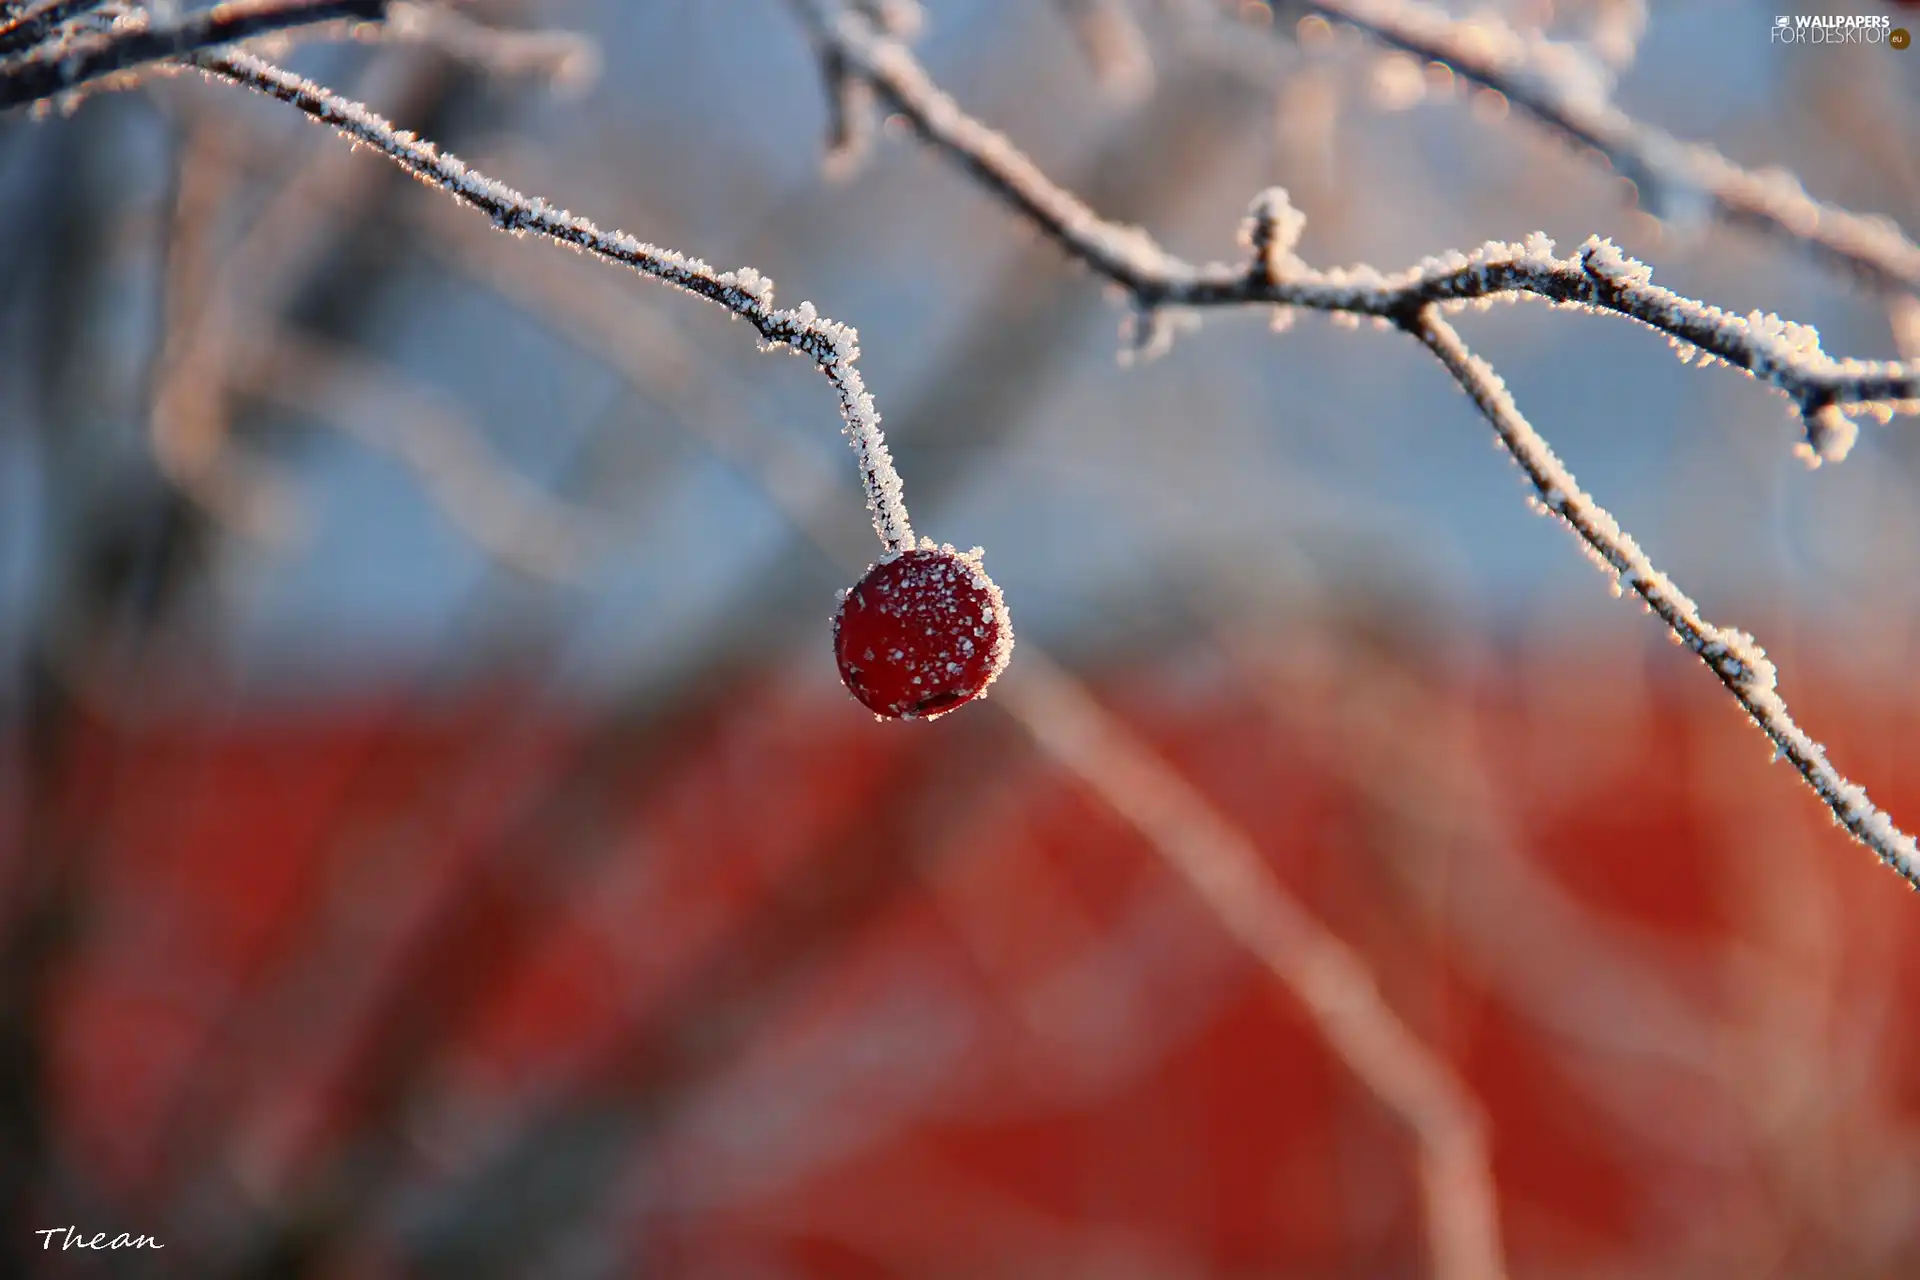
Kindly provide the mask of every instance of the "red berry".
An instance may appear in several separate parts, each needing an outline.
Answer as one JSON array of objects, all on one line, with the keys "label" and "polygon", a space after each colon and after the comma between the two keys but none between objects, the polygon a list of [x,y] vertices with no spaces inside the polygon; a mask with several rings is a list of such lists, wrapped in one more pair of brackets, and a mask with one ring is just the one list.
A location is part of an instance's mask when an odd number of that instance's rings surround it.
[{"label": "red berry", "polygon": [[882,718],[935,718],[982,694],[1006,665],[1014,641],[1005,599],[981,567],[979,550],[962,554],[950,545],[935,548],[930,542],[919,548],[893,553],[874,564],[844,596],[834,618],[834,649],[841,678],[855,698]]}]

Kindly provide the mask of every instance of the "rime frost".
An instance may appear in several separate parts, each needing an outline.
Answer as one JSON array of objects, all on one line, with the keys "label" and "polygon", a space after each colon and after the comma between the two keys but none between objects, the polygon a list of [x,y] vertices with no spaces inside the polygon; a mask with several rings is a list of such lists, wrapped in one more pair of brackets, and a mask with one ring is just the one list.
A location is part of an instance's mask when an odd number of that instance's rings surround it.
[{"label": "rime frost", "polygon": [[520,193],[381,118],[362,105],[247,54],[198,55],[195,63],[205,72],[280,99],[346,135],[352,142],[378,150],[413,176],[488,215],[498,227],[518,235],[531,232],[645,274],[717,304],[752,324],[766,342],[810,356],[837,393],[845,430],[854,449],[875,530],[890,551],[912,546],[914,538],[899,479],[882,434],[879,414],[856,366],[859,350],[855,330],[820,316],[811,301],[785,311],[773,308],[774,284],[751,267],[720,274],[702,260],[643,242],[622,232],[605,232],[589,220]]},{"label": "rime frost", "polygon": [[[934,719],[985,693],[1007,664],[1015,640],[1004,596],[984,571],[979,547],[965,553],[924,539],[918,547],[885,554],[846,595],[833,616],[834,653],[844,684],[858,700],[882,718]],[[885,660],[874,659],[877,647]]]},{"label": "rime frost", "polygon": [[1632,591],[1666,624],[1675,640],[1694,650],[1829,807],[1840,824],[1916,888],[1920,888],[1920,847],[1870,801],[1864,789],[1844,779],[1827,759],[1822,747],[1800,728],[1777,691],[1778,672],[1754,637],[1744,631],[1716,626],[1705,619],[1696,603],[1653,565],[1635,539],[1583,491],[1549,445],[1522,416],[1501,379],[1485,361],[1472,354],[1445,322],[1430,313],[1414,330],[1469,393],[1544,502],[1569,528],[1602,568],[1615,575],[1611,584],[1616,591]]},{"label": "rime frost", "polygon": [[[1807,448],[1817,457],[1839,457],[1851,441],[1853,427],[1840,408],[1856,406],[1874,416],[1915,411],[1920,382],[1913,365],[1836,359],[1822,352],[1815,330],[1764,313],[1738,317],[1654,285],[1651,270],[1602,238],[1589,239],[1574,257],[1558,258],[1545,234],[1438,255],[1392,275],[1368,265],[1314,270],[1291,255],[1303,223],[1282,195],[1262,194],[1242,228],[1247,264],[1194,266],[1169,253],[1141,229],[1108,222],[1046,175],[1003,136],[968,116],[934,85],[903,45],[877,35],[858,19],[822,3],[811,10],[839,57],[933,148],[945,153],[1082,263],[1124,290],[1136,310],[1149,315],[1162,306],[1266,305],[1279,326],[1296,308],[1389,321],[1420,339],[1467,391],[1535,492],[1539,508],[1567,526],[1618,593],[1632,592],[1711,669],[1853,836],[1920,889],[1920,849],[1839,773],[1791,717],[1777,692],[1774,666],[1749,634],[1712,625],[1605,510],[1590,498],[1518,409],[1496,372],[1466,347],[1441,312],[1461,306],[1524,296],[1627,316],[1712,359],[1741,368],[1792,398],[1807,424]],[[1470,81],[1499,91],[1538,118],[1607,153],[1624,172],[1664,165],[1711,194],[1716,210],[1774,226],[1872,277],[1909,285],[1920,284],[1920,252],[1893,228],[1813,203],[1788,179],[1748,174],[1704,148],[1661,147],[1610,103],[1610,75],[1603,62],[1545,41],[1519,40],[1497,20],[1456,20],[1418,0],[1343,0],[1302,7],[1369,32],[1388,45],[1442,61]]]}]

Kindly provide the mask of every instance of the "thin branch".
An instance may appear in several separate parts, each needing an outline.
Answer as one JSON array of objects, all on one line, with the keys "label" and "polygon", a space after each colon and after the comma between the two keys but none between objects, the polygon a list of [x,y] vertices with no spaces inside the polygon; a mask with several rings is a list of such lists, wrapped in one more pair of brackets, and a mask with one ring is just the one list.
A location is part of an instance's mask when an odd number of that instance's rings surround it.
[{"label": "thin branch", "polygon": [[1118,103],[1129,104],[1140,101],[1153,90],[1154,68],[1147,40],[1126,0],[1055,0],[1064,20],[1070,25],[1103,94]]},{"label": "thin branch", "polygon": [[722,273],[700,260],[642,242],[620,232],[606,233],[592,222],[510,188],[395,126],[359,104],[256,58],[241,54],[202,54],[194,62],[206,74],[274,97],[388,157],[417,179],[488,215],[498,228],[517,234],[530,232],[628,268],[713,302],[752,325],[770,347],[784,347],[808,356],[836,390],[846,431],[855,451],[875,530],[889,553],[915,544],[898,476],[880,430],[880,416],[856,366],[859,350],[856,331],[819,315],[810,301],[788,310],[773,307],[774,284],[751,267]]},{"label": "thin branch", "polygon": [[1541,501],[1668,626],[1674,635],[1703,661],[1775,745],[1778,758],[1789,760],[1844,828],[1913,886],[1920,889],[1920,847],[1869,800],[1863,788],[1846,780],[1828,761],[1822,747],[1797,726],[1777,690],[1777,672],[1751,634],[1715,626],[1701,615],[1697,605],[1656,569],[1634,539],[1582,489],[1546,442],[1521,414],[1501,379],[1487,362],[1474,355],[1434,307],[1423,308],[1405,328],[1428,347],[1467,392],[1540,496]]},{"label": "thin branch", "polygon": [[[331,423],[366,444],[391,455],[416,474],[426,495],[478,548],[500,562],[535,577],[566,583],[582,582],[594,559],[611,545],[610,531],[589,512],[545,492],[501,458],[480,430],[458,408],[383,363],[333,343],[283,330],[239,353],[235,376],[238,387],[281,407]],[[338,391],[358,410],[330,411],[325,403]]]},{"label": "thin branch", "polygon": [[[259,539],[282,538],[296,525],[294,498],[269,465],[232,446],[232,421],[228,392],[240,340],[276,309],[262,300],[296,272],[300,253],[275,253],[322,223],[307,189],[331,170],[327,163],[303,167],[263,209],[243,239],[229,250],[222,240],[238,173],[221,141],[222,121],[215,113],[194,111],[185,115],[167,260],[164,322],[149,395],[149,444],[157,472],[215,521]],[[258,313],[247,315],[239,306],[241,280]]]},{"label": "thin branch", "polygon": [[1704,661],[1851,835],[1915,887],[1920,889],[1920,847],[1828,762],[1821,747],[1798,727],[1775,689],[1776,671],[1752,636],[1714,625],[1658,570],[1611,516],[1589,498],[1519,411],[1492,368],[1470,353],[1441,315],[1444,306],[1518,291],[1627,314],[1752,372],[1795,396],[1806,416],[1810,448],[1829,457],[1842,452],[1849,427],[1838,405],[1915,400],[1920,383],[1908,365],[1834,360],[1820,352],[1814,330],[1761,315],[1745,321],[1650,285],[1650,272],[1603,241],[1592,241],[1578,260],[1554,260],[1544,235],[1519,246],[1488,245],[1473,257],[1454,253],[1390,278],[1373,269],[1312,271],[1291,254],[1303,220],[1275,191],[1255,201],[1245,240],[1260,250],[1246,266],[1188,267],[1142,230],[1105,221],[1075,196],[1056,185],[1007,139],[972,118],[934,84],[903,44],[880,37],[847,13],[817,6],[806,12],[924,139],[1035,223],[1071,256],[1130,292],[1143,309],[1166,303],[1193,306],[1269,303],[1374,317],[1409,331],[1435,353],[1473,398],[1537,490],[1545,509],[1564,520],[1624,590],[1632,590]]},{"label": "thin branch", "polygon": [[1480,1109],[1455,1074],[1421,1042],[1386,1002],[1361,957],[1308,913],[1278,882],[1252,842],[1181,775],[1158,757],[1065,671],[1023,645],[1022,661],[1003,678],[995,701],[1019,719],[1039,744],[1134,829],[1183,878],[1230,935],[1245,947],[1304,1005],[1335,1054],[1412,1132],[1417,1141],[1433,1273],[1442,1280],[1492,1280],[1504,1274],[1495,1192]]},{"label": "thin branch", "polygon": [[29,57],[0,70],[0,110],[38,101],[97,79],[156,62],[175,59],[264,34],[350,18],[373,21],[383,16],[387,0],[237,0],[180,17],[177,22],[111,33],[76,46],[61,41],[37,50]]},{"label": "thin branch", "polygon": [[[1071,192],[1057,186],[1005,137],[971,117],[934,83],[904,44],[878,36],[849,14],[822,16],[816,8],[810,15],[848,66],[868,78],[889,108],[908,120],[919,135],[1019,211],[1070,254],[1129,291],[1137,308],[1274,305],[1377,318],[1397,324],[1430,302],[1451,306],[1522,296],[1617,313],[1660,331],[1679,342],[1747,371],[1786,394],[1801,411],[1815,458],[1838,459],[1853,436],[1833,421],[1832,406],[1862,406],[1879,416],[1920,411],[1920,367],[1911,364],[1834,358],[1820,348],[1816,330],[1756,311],[1743,318],[1652,284],[1651,269],[1623,254],[1607,240],[1589,239],[1576,256],[1556,258],[1551,240],[1537,233],[1521,244],[1488,243],[1473,252],[1434,256],[1394,274],[1367,265],[1317,270],[1292,257],[1290,241],[1279,258],[1263,250],[1246,264],[1189,264],[1164,249],[1144,230],[1106,221]],[[1261,248],[1269,221],[1288,221],[1298,235],[1299,216],[1276,190],[1257,200],[1245,231],[1250,247]]]},{"label": "thin branch", "polygon": [[866,80],[849,73],[843,58],[830,42],[818,39],[815,46],[825,92],[828,119],[825,155],[825,171],[832,177],[845,177],[858,167],[869,151],[875,130],[873,89]]},{"label": "thin branch", "polygon": [[[1464,965],[1478,983],[1530,1021],[1581,1048],[1625,1059],[1646,1059],[1707,1079],[1724,1069],[1707,1011],[1684,994],[1672,971],[1707,964],[1706,950],[1589,907],[1530,852],[1511,804],[1511,778],[1496,764],[1478,724],[1482,707],[1336,631],[1325,638],[1297,637],[1281,648],[1262,642],[1260,630],[1228,624],[1215,628],[1214,641],[1251,679],[1252,696],[1287,742],[1394,827],[1384,839],[1366,841],[1414,889],[1425,875],[1444,874],[1449,885],[1444,897],[1418,903],[1444,931],[1449,961]],[[1608,1089],[1607,1107],[1625,1122],[1644,1129],[1648,1114],[1610,1091],[1626,1082],[1609,1070],[1585,1084]],[[1289,611],[1313,616],[1335,605],[1310,587],[1287,601]],[[1442,872],[1434,852],[1457,849],[1467,856],[1448,859]]]},{"label": "thin branch", "polygon": [[1514,107],[1565,139],[1594,149],[1640,189],[1654,211],[1694,211],[1801,246],[1875,289],[1920,293],[1920,248],[1891,223],[1813,199],[1791,174],[1746,170],[1707,145],[1687,142],[1634,119],[1612,101],[1611,77],[1587,55],[1570,46],[1514,31],[1495,18],[1457,19],[1423,0],[1320,0],[1297,6],[1328,21],[1351,27],[1381,44],[1444,65],[1465,81],[1500,93]]}]

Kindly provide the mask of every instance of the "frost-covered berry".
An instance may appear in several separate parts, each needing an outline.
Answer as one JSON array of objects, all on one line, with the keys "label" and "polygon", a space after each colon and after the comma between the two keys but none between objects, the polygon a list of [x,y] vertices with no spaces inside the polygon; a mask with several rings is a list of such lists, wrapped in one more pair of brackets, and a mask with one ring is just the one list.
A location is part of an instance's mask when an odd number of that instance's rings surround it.
[{"label": "frost-covered berry", "polygon": [[834,618],[834,646],[840,677],[857,700],[883,718],[935,718],[982,694],[1006,666],[1014,641],[1005,598],[983,570],[979,548],[967,553],[926,541],[920,547],[884,556],[844,595]]}]

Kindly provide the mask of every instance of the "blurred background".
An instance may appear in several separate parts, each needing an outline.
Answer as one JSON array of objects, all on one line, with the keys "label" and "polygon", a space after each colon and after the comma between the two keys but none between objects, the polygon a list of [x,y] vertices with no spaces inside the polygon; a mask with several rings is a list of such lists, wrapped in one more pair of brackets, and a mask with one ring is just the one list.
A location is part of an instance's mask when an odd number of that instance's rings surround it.
[{"label": "blurred background", "polygon": [[[1300,982],[1250,954],[1125,795],[1171,796],[1172,826],[1257,858],[1306,931],[1355,967],[1484,1150],[1514,1276],[1899,1276],[1920,1265],[1920,905],[1844,835],[1709,676],[1537,514],[1484,424],[1433,361],[1397,334],[1211,313],[1158,360],[1121,367],[1114,299],[897,125],[851,173],[825,173],[828,104],[804,28],[775,0],[563,0],[460,6],[468,19],[557,36],[301,46],[287,60],[530,193],[724,267],[749,265],[855,327],[919,532],[985,551],[1021,639],[995,696],[932,724],[875,723],[838,685],[828,643],[834,597],[877,553],[830,391],[709,305],[538,242],[514,239],[280,105],[186,75],[0,123],[0,1274],[222,1277],[1409,1277],[1436,1274],[1417,1135],[1300,1001]],[[1307,215],[1306,259],[1393,267],[1482,240],[1609,235],[1688,295],[1818,325],[1829,352],[1892,359],[1914,317],[1775,243],[1640,205],[1629,183],[1446,73],[1258,5],[934,0],[914,46],[940,84],[1092,204],[1195,259],[1228,258],[1248,198],[1277,183]],[[1697,371],[1632,324],[1526,304],[1459,321],[1584,482],[1716,621],[1758,634],[1803,725],[1908,827],[1920,820],[1917,445],[1909,424],[1869,428],[1847,462],[1808,471],[1786,403],[1731,370]],[[1614,58],[1628,111],[1751,166],[1788,167],[1819,197],[1920,228],[1920,52],[1770,44],[1771,13],[1726,0],[1661,3],[1634,50],[1633,4],[1513,0],[1503,17]],[[37,1230],[150,1234],[164,1252],[49,1253]]]}]

